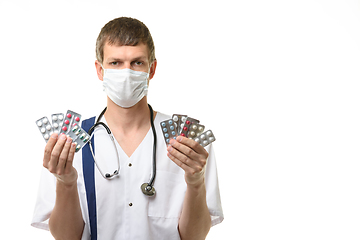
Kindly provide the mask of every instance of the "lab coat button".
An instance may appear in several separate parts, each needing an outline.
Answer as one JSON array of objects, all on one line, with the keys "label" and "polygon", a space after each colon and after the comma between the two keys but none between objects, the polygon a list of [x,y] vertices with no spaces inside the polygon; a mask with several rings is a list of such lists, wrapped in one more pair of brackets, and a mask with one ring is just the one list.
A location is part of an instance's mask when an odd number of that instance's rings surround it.
[{"label": "lab coat button", "polygon": [[132,163],[129,163],[128,166],[131,167],[132,165]]},{"label": "lab coat button", "polygon": [[130,208],[132,206],[134,205],[131,203],[129,203]]}]

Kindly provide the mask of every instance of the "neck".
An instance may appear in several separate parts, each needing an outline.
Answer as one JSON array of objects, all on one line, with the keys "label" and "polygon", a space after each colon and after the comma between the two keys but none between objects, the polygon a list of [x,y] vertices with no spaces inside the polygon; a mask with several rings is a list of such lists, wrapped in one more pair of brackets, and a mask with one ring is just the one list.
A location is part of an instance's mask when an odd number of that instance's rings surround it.
[{"label": "neck", "polygon": [[147,99],[145,95],[145,97],[132,107],[128,108],[123,108],[117,105],[108,98],[107,101],[107,109],[104,115],[108,124],[110,128],[119,130],[123,132],[131,131],[135,129],[139,129],[145,126],[150,125],[150,111],[147,103]]}]

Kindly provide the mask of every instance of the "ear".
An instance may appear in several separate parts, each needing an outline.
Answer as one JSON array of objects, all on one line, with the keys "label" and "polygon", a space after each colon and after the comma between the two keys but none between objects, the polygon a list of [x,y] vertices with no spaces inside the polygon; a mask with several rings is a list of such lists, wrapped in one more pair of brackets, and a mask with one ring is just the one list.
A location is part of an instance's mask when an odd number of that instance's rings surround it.
[{"label": "ear", "polygon": [[101,63],[97,60],[96,59],[95,64],[97,75],[99,79],[99,80],[103,81],[103,70],[101,66]]},{"label": "ear", "polygon": [[150,68],[149,79],[152,79],[154,77],[157,64],[157,60],[154,60]]}]

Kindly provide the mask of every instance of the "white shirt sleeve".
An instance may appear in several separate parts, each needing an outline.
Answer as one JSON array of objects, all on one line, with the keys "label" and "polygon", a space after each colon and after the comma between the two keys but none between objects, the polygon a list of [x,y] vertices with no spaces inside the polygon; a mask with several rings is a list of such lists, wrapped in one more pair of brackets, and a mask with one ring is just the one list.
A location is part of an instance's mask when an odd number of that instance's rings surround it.
[{"label": "white shirt sleeve", "polygon": [[206,193],[206,197],[207,203],[211,218],[212,226],[213,226],[222,222],[224,218],[221,202],[220,195],[218,180],[216,162],[214,150],[212,144],[211,144],[206,147],[207,152],[208,151],[209,155],[206,168],[205,177]]},{"label": "white shirt sleeve", "polygon": [[54,175],[50,173],[47,169],[43,168],[42,170],[39,188],[32,221],[31,222],[31,226],[35,227],[40,229],[49,230],[49,225],[48,223],[50,216],[55,204],[56,194],[56,179]]}]

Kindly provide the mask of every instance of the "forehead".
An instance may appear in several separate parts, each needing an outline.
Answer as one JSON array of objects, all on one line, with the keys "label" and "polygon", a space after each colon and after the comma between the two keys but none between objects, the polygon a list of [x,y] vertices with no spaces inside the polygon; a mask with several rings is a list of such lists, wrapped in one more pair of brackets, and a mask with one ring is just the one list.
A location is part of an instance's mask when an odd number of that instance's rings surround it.
[{"label": "forehead", "polygon": [[111,59],[116,59],[129,60],[143,58],[146,60],[149,58],[149,53],[147,45],[143,43],[141,43],[135,46],[123,46],[111,45],[107,43],[106,43],[103,50],[104,56],[104,60]]}]

